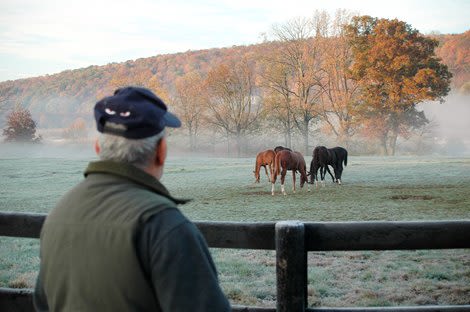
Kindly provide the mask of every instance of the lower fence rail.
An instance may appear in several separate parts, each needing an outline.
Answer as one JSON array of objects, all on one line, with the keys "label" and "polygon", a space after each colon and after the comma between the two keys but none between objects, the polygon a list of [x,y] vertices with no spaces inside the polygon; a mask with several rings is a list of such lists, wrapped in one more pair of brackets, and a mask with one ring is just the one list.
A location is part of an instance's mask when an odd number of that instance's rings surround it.
[{"label": "lower fence rail", "polygon": [[[234,305],[231,311],[238,312],[289,312],[293,311],[336,312],[358,311],[375,312],[390,311],[405,312],[438,311],[448,312],[459,311],[470,311],[470,305],[409,306],[387,307],[324,307],[308,308],[307,295],[307,251],[318,251],[385,250],[448,249],[470,248],[470,220],[456,220],[452,221],[391,222],[304,222],[298,221],[264,222],[194,222],[204,235],[210,247],[215,248],[254,249],[276,250],[276,261],[277,293],[276,308],[270,308]],[[39,238],[40,230],[45,219],[46,214],[39,214],[0,212],[0,236]],[[16,311],[33,312],[33,289],[0,288],[0,308],[2,312]]]}]

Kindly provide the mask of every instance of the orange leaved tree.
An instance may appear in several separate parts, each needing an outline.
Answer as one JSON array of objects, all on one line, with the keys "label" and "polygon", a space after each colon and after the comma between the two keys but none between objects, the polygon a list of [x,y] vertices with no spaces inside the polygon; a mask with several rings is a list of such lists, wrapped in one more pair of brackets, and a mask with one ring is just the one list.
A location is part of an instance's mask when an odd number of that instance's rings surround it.
[{"label": "orange leaved tree", "polygon": [[359,16],[352,19],[351,23],[346,26],[347,35],[352,48],[353,62],[351,69],[352,77],[359,83],[360,92],[359,117],[365,126],[366,134],[379,140],[382,154],[387,155],[394,155],[398,136],[406,135],[414,128],[418,128],[427,123],[425,116],[416,110],[416,104],[428,100],[439,100],[443,103],[443,98],[448,94],[451,76],[446,65],[442,64],[436,56],[434,51],[438,44],[436,40],[424,36],[408,24],[398,20],[379,19],[368,16]]}]

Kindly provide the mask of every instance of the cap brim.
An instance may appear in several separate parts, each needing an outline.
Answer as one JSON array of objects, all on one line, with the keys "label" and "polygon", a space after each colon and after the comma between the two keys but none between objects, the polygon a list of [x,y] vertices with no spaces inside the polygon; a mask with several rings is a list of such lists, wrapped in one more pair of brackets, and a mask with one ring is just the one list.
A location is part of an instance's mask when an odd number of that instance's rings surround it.
[{"label": "cap brim", "polygon": [[167,111],[163,117],[165,121],[165,125],[168,127],[177,128],[181,126],[181,121],[176,116],[171,113]]}]

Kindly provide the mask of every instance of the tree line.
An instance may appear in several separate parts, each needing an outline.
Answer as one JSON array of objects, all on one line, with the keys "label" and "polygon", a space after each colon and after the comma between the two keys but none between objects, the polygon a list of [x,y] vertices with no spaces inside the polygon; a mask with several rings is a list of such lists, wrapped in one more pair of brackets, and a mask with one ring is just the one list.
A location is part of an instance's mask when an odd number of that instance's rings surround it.
[{"label": "tree line", "polygon": [[338,145],[346,145],[354,135],[366,136],[379,141],[381,154],[390,155],[395,154],[397,138],[409,136],[414,130],[422,129],[428,122],[423,112],[417,110],[416,105],[424,101],[443,100],[450,90],[451,73],[435,54],[438,41],[422,35],[406,23],[398,20],[379,19],[368,16],[353,16],[344,11],[339,11],[333,19],[324,12],[318,12],[311,18],[298,18],[281,25],[274,26],[272,33],[275,39],[267,53],[250,58],[246,57],[215,65],[205,77],[193,72],[184,75],[176,80],[172,100],[187,129],[191,147],[194,148],[200,125],[207,123],[237,140],[251,131],[256,131],[265,120],[275,123],[286,138],[286,146],[291,147],[292,132],[296,131],[302,135],[305,154],[309,154],[309,139],[312,125],[322,124],[334,136]]},{"label": "tree line", "polygon": [[[368,137],[379,143],[380,153],[390,155],[395,153],[398,137],[408,137],[415,131],[420,131],[430,124],[425,115],[416,109],[416,105],[424,101],[442,101],[450,90],[451,72],[435,54],[439,43],[436,39],[423,35],[403,21],[376,18],[368,16],[356,16],[344,10],[340,10],[333,17],[325,12],[317,12],[310,18],[296,18],[282,24],[274,25],[264,43],[246,51],[236,47],[230,53],[217,55],[211,61],[200,59],[203,54],[193,53],[193,61],[172,71],[178,75],[170,78],[161,76],[161,72],[173,66],[168,56],[161,56],[159,65],[142,70],[134,70],[140,66],[141,60],[126,62],[124,66],[108,65],[112,72],[103,84],[103,74],[94,68],[94,76],[100,83],[93,94],[82,95],[87,99],[80,109],[82,118],[91,111],[91,107],[97,99],[124,85],[138,85],[150,88],[166,100],[180,117],[189,142],[189,149],[196,151],[199,135],[205,131],[217,132],[228,140],[234,139],[239,155],[242,144],[242,138],[266,128],[276,130],[284,136],[286,146],[291,147],[294,133],[302,137],[303,152],[309,155],[313,128],[333,135],[337,144],[346,146],[355,137]],[[63,82],[59,88],[66,94],[68,84]],[[53,105],[53,110],[64,111],[59,99],[58,108]]]}]

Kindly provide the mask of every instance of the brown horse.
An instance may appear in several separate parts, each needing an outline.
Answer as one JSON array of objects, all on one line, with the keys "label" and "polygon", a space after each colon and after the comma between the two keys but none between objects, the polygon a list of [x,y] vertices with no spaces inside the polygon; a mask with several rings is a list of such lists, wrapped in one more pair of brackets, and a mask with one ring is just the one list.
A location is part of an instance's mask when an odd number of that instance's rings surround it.
[{"label": "brown horse", "polygon": [[[255,182],[258,183],[260,182],[260,167],[264,167],[268,180],[271,180],[273,171],[272,164],[274,160],[275,154],[274,150],[268,149],[257,154],[256,159],[256,164],[255,169],[253,172],[255,176]],[[270,174],[269,175],[266,167],[268,165]]]},{"label": "brown horse", "polygon": [[304,184],[308,181],[306,170],[306,164],[303,155],[299,152],[293,152],[286,150],[282,150],[277,153],[275,157],[273,174],[272,175],[272,195],[274,195],[274,187],[277,177],[277,175],[281,174],[281,190],[282,194],[286,195],[284,187],[285,177],[287,170],[291,170],[293,179],[293,191],[295,194],[295,175],[296,171],[299,171],[301,176],[300,179],[300,187],[302,188]]}]

